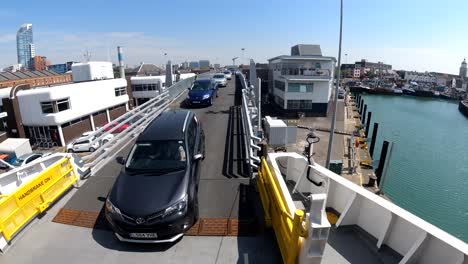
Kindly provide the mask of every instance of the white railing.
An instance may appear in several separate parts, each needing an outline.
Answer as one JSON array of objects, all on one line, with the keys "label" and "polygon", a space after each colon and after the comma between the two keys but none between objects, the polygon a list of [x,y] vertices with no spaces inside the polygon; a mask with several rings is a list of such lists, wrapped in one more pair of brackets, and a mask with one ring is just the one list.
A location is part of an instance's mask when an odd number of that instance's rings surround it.
[{"label": "white railing", "polygon": [[[355,225],[361,228],[376,239],[376,249],[385,244],[403,257],[400,263],[464,263],[468,263],[468,245],[464,242],[387,200],[370,192],[323,167],[313,162],[312,165],[308,165],[307,160],[302,156],[296,153],[269,153],[268,160],[272,165],[276,175],[286,175],[284,179],[296,181],[296,191],[309,193],[313,195],[326,194],[325,208],[332,208],[340,214],[336,223],[337,227],[349,225]],[[310,166],[312,180],[324,183],[319,187],[305,180],[308,166]],[[290,208],[295,208],[293,201],[286,187],[283,192],[290,199],[286,199]],[[303,252],[311,251],[307,248]],[[311,208],[310,214],[314,215]],[[309,245],[306,241],[303,245]],[[301,254],[302,259],[305,254]]]},{"label": "white railing", "polygon": [[[164,111],[170,104],[174,100],[184,91],[191,86],[194,77],[181,80],[165,90],[165,91],[141,105],[131,110],[88,135],[87,138],[94,138],[92,144],[99,142],[100,147],[95,151],[83,157],[83,159],[93,172],[97,171],[109,161],[121,148],[127,144],[144,129],[147,125]],[[121,132],[115,135],[110,139],[106,138],[124,124],[128,124],[128,127]]]},{"label": "white railing", "polygon": [[259,143],[262,139],[257,136],[258,130],[258,126],[255,127],[251,124],[260,118],[258,109],[256,105],[255,95],[253,91],[252,87],[248,87],[244,76],[241,72],[237,74],[242,86],[242,99],[241,112],[243,133],[244,137],[245,151],[246,161],[250,166],[254,168],[258,168],[258,163],[260,163],[260,158],[255,154],[256,150],[261,150],[261,148],[255,143]]}]

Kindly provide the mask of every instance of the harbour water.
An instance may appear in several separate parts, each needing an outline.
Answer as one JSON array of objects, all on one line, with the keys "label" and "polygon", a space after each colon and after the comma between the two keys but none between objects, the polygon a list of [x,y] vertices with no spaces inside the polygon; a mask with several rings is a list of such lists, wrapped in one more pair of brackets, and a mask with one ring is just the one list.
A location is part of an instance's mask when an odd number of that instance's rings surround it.
[{"label": "harbour water", "polygon": [[407,96],[362,95],[368,110],[372,112],[372,123],[379,122],[379,128],[374,158],[379,159],[383,140],[395,143],[393,154],[387,178],[383,187],[385,193],[393,202],[468,243],[468,119],[459,112],[457,103],[439,99],[422,98]]}]

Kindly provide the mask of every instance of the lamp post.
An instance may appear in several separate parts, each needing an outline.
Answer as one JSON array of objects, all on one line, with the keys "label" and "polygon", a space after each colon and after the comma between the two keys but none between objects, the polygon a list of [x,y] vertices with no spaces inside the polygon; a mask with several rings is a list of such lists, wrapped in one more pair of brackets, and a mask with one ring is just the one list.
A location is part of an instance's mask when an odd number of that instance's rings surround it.
[{"label": "lamp post", "polygon": [[241,48],[242,52],[242,60],[246,59],[245,58],[245,48]]},{"label": "lamp post", "polygon": [[339,90],[340,81],[341,69],[341,58],[342,36],[342,31],[343,9],[343,0],[341,0],[340,3],[340,20],[339,41],[338,59],[337,76],[336,86],[335,90],[334,99],[333,113],[331,126],[329,140],[327,155],[326,162],[326,168],[330,169],[330,163],[331,153],[333,145],[334,134],[336,122],[337,103]]}]

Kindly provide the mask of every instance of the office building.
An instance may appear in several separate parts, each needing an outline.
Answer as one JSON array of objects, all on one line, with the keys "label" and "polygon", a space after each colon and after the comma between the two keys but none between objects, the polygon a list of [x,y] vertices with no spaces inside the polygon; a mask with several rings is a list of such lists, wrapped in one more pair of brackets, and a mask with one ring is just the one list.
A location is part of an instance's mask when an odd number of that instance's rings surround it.
[{"label": "office building", "polygon": [[437,82],[437,78],[435,74],[434,73],[426,72],[406,71],[404,76],[404,80],[405,80],[408,82],[427,83],[430,84],[436,84]]},{"label": "office building", "polygon": [[198,61],[193,61],[189,63],[189,68],[192,69],[196,69],[200,68],[200,65]]},{"label": "office building", "polygon": [[461,66],[459,72],[459,77],[464,80],[465,79],[467,78],[467,63],[465,58],[461,64]]},{"label": "office building", "polygon": [[341,64],[341,74],[343,78],[358,78],[366,75],[367,74],[377,75],[378,74],[383,73],[383,74],[391,72],[393,75],[392,69],[392,65],[381,62],[370,62],[365,59],[361,59],[361,61],[357,61],[353,64]]},{"label": "office building", "polygon": [[41,71],[46,70],[48,66],[50,63],[45,56],[33,56],[35,57],[31,58],[30,65],[30,69],[32,70]]},{"label": "office building", "polygon": [[17,42],[17,57],[18,63],[23,65],[25,68],[29,69],[31,60],[35,55],[35,50],[33,42],[33,37],[32,24],[23,24],[18,31],[16,36]]},{"label": "office building", "polygon": [[[157,96],[166,90],[166,75],[159,76],[136,76],[130,77],[130,86],[129,93],[130,105],[135,107],[145,103],[151,99]],[[173,74],[172,79],[177,81],[196,76],[194,73],[183,73],[181,74]]]},{"label": "office building", "polygon": [[269,90],[275,104],[280,110],[289,113],[303,112],[307,115],[322,116],[327,116],[328,103],[330,99],[332,91],[334,71],[336,59],[332,57],[323,56],[319,45],[305,45],[302,44],[291,47],[291,56],[283,55],[269,59],[270,82],[269,86]]},{"label": "office building", "polygon": [[210,61],[208,60],[200,60],[199,63],[199,68],[202,69],[209,69],[210,67]]},{"label": "office building", "polygon": [[71,71],[71,65],[76,62],[70,61],[68,62],[59,64],[49,65],[47,67],[48,70],[53,71],[59,74],[64,74],[70,71]]},{"label": "office building", "polygon": [[[126,112],[128,108],[128,97],[126,88],[127,84],[125,79],[114,79],[33,87],[21,86],[14,90],[11,87],[0,89],[0,94],[2,102],[2,109],[6,114],[6,132],[9,137],[30,138],[33,144],[43,140],[54,141],[59,146],[64,146],[87,131],[93,130],[115,119]],[[14,97],[9,96],[13,91]]]}]

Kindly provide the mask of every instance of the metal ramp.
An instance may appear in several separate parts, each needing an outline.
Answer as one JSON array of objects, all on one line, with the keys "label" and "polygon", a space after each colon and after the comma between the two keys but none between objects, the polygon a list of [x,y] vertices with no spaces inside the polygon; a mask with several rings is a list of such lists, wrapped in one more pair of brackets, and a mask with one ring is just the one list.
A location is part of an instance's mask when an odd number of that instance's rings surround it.
[{"label": "metal ramp", "polygon": [[[244,133],[241,114],[240,101],[234,98],[240,98],[242,86],[235,85],[232,80],[226,88],[220,88],[219,95],[213,106],[206,108],[198,108],[192,109],[200,120],[205,131],[206,143],[206,158],[202,164],[199,189],[200,219],[186,235],[228,236],[245,236],[254,235],[263,230],[263,213],[260,202],[254,187],[250,186],[250,180],[248,164],[245,159]],[[103,217],[103,208],[107,194],[119,173],[120,167],[113,159],[108,159],[104,165],[89,178],[59,212],[53,221],[59,223],[84,227],[104,229],[108,228]],[[178,109],[185,108],[183,101],[186,98],[182,95],[168,107],[172,109]],[[131,143],[127,146],[115,153],[109,154],[109,156],[127,156]]]}]

